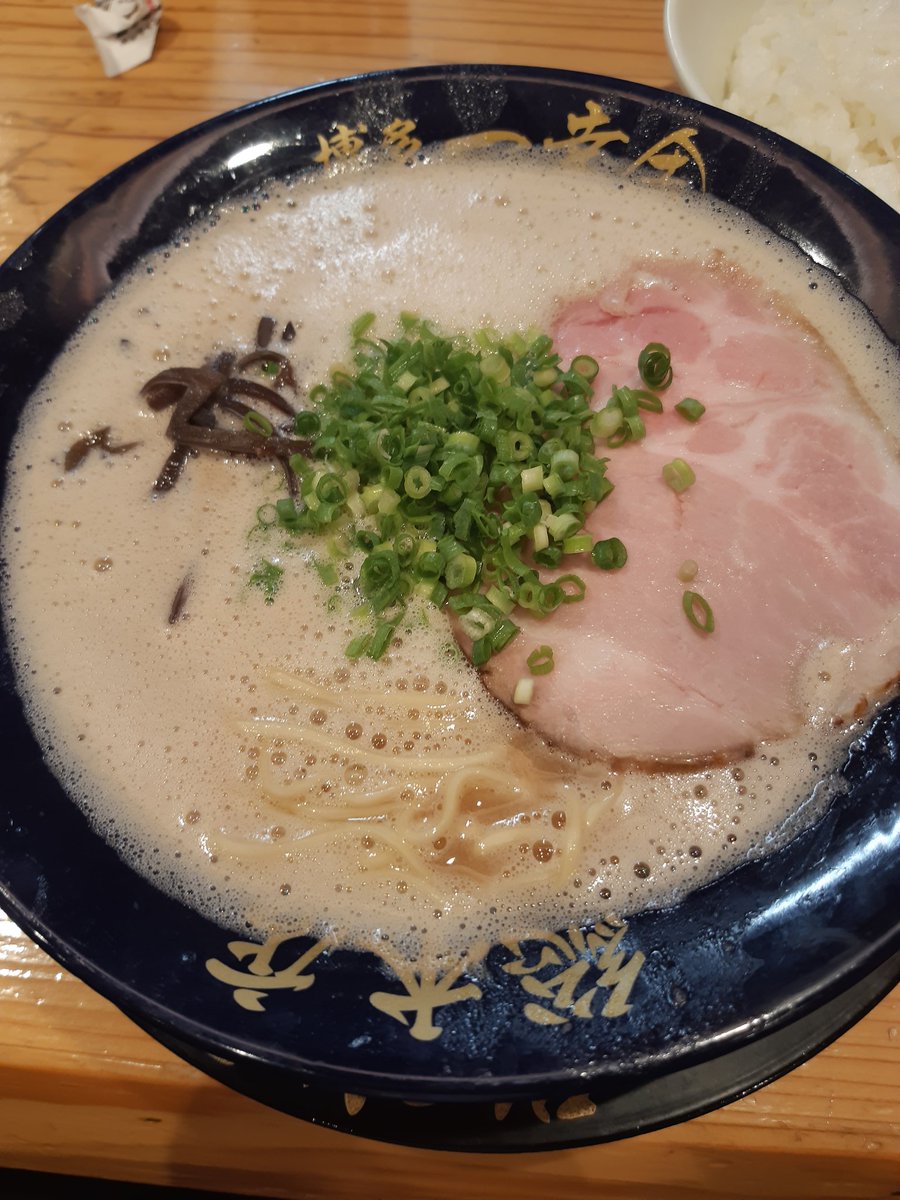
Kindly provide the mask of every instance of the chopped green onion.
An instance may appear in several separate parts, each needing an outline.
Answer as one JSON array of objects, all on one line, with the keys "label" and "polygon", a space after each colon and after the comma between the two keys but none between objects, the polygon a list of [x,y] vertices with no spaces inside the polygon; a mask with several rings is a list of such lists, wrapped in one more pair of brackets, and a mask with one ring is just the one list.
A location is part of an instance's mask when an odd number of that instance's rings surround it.
[{"label": "chopped green onion", "polygon": [[543,485],[543,489],[546,495],[553,499],[564,493],[565,489],[565,483],[561,476],[555,472],[551,472],[544,480]]},{"label": "chopped green onion", "polygon": [[480,445],[480,440],[475,434],[465,431],[457,431],[448,435],[445,442],[445,447],[457,450],[461,450],[472,453],[478,450]]},{"label": "chopped green onion", "polygon": [[350,333],[351,337],[354,341],[358,341],[371,327],[374,323],[376,318],[374,313],[367,312],[362,314],[353,321],[350,327]]},{"label": "chopped green onion", "polygon": [[277,510],[274,504],[264,504],[257,509],[257,524],[260,529],[269,529],[277,523]]},{"label": "chopped green onion", "polygon": [[262,560],[255,567],[249,578],[250,585],[262,591],[266,604],[272,604],[281,585],[285,569],[273,561]]},{"label": "chopped green onion", "polygon": [[409,531],[396,535],[393,541],[393,548],[402,567],[407,567],[418,554],[419,539]]},{"label": "chopped green onion", "polygon": [[513,695],[513,703],[518,706],[523,706],[528,705],[532,701],[534,690],[534,679],[529,677],[522,677],[518,681],[515,687]]},{"label": "chopped green onion", "polygon": [[319,561],[318,559],[312,559],[317,572],[324,583],[329,586],[335,585],[338,581],[338,577],[337,572],[332,564]]},{"label": "chopped green onion", "polygon": [[375,657],[387,645],[398,618],[395,613],[415,591],[441,607],[452,602],[485,662],[519,632],[511,617],[517,604],[545,617],[562,604],[583,599],[586,586],[576,574],[542,583],[540,568],[565,569],[565,556],[590,552],[593,538],[584,529],[588,515],[613,489],[593,439],[602,435],[620,442],[644,437],[643,411],[662,407],[657,397],[639,389],[615,388],[605,411],[591,410],[592,382],[599,373],[597,361],[579,355],[564,372],[548,336],[481,329],[471,337],[445,337],[413,314],[401,314],[399,334],[391,340],[370,335],[374,317],[365,312],[352,324],[349,365],[334,367],[328,381],[310,389],[309,410],[294,417],[295,432],[311,441],[308,453],[292,455],[289,466],[299,482],[298,496],[281,498],[274,507],[278,527],[290,533],[341,535],[331,555],[360,554],[357,584],[367,614],[383,615],[369,643],[354,642],[354,651]]},{"label": "chopped green onion", "polygon": [[636,441],[641,440],[646,436],[646,427],[641,417],[637,416],[624,416],[624,423],[628,431],[628,435],[631,439]]},{"label": "chopped green onion", "polygon": [[661,413],[663,409],[662,401],[652,393],[641,389],[629,389],[632,397],[633,397],[638,408],[655,413]]},{"label": "chopped green onion", "polygon": [[453,590],[471,585],[477,575],[478,565],[474,557],[467,554],[457,554],[448,561],[444,576],[447,587]]},{"label": "chopped green onion", "polygon": [[375,550],[365,559],[360,570],[359,583],[360,589],[371,604],[376,613],[395,603],[400,593],[400,565],[398,557],[393,551]]},{"label": "chopped green onion", "polygon": [[543,616],[553,611],[563,603],[565,595],[562,589],[555,581],[541,586],[539,597],[538,610]]},{"label": "chopped green onion", "polygon": [[302,526],[302,515],[298,510],[293,498],[288,497],[279,499],[275,505],[277,522],[280,527],[292,532],[298,531]]},{"label": "chopped green onion", "polygon": [[595,359],[587,355],[578,355],[572,361],[570,367],[572,371],[581,376],[589,382],[594,380],[598,373],[599,369],[599,365]]},{"label": "chopped green onion", "polygon": [[553,651],[551,647],[547,645],[541,645],[538,649],[534,650],[528,657],[526,661],[529,669],[532,675],[544,675],[550,673],[554,668],[554,660]]},{"label": "chopped green onion", "polygon": [[481,609],[473,608],[460,617],[460,625],[468,637],[473,640],[491,634],[497,625],[496,617]]},{"label": "chopped green onion", "polygon": [[405,393],[409,392],[418,383],[418,377],[410,371],[405,371],[396,381],[396,386]]},{"label": "chopped green onion", "polygon": [[590,423],[591,431],[596,438],[607,439],[616,433],[622,424],[623,416],[621,409],[617,407],[613,408],[607,407],[594,415]]},{"label": "chopped green onion", "polygon": [[592,560],[597,567],[603,570],[618,569],[625,565],[628,556],[626,548],[619,538],[614,537],[596,542],[591,553]]},{"label": "chopped green onion", "polygon": [[404,476],[404,490],[407,496],[413,499],[423,499],[430,493],[432,485],[432,475],[424,466],[413,466],[408,469]]},{"label": "chopped green onion", "polygon": [[316,477],[315,492],[316,497],[321,503],[330,504],[339,504],[347,497],[347,488],[345,483],[337,474],[330,472],[325,472]]},{"label": "chopped green onion", "polygon": [[515,623],[508,619],[504,618],[496,626],[491,635],[491,642],[494,653],[497,653],[505,647],[519,632],[519,628]]},{"label": "chopped green onion", "polygon": [[556,383],[559,377],[559,370],[554,366],[550,366],[534,372],[532,379],[535,386],[542,389],[550,388]]},{"label": "chopped green onion", "polygon": [[517,595],[517,601],[520,607],[534,611],[539,611],[541,604],[541,600],[542,586],[536,578],[527,581],[520,586]]},{"label": "chopped green onion", "polygon": [[571,573],[559,576],[555,582],[563,590],[563,603],[572,603],[582,601],[587,591],[585,581],[579,576]]},{"label": "chopped green onion", "polygon": [[295,414],[294,421],[294,430],[297,435],[301,437],[309,437],[318,434],[321,425],[319,414],[311,411],[302,411]]},{"label": "chopped green onion", "polygon": [[686,397],[674,406],[676,412],[689,421],[696,422],[705,413],[706,409],[702,403],[694,398],[690,397]]},{"label": "chopped green onion", "polygon": [[376,661],[382,657],[396,630],[396,623],[391,621],[382,621],[377,627],[366,650],[367,656]]},{"label": "chopped green onion", "polygon": [[685,591],[683,595],[682,606],[685,613],[692,625],[700,631],[708,634],[713,632],[715,628],[715,622],[711,606],[700,594],[692,591]]},{"label": "chopped green onion", "polygon": [[498,611],[504,615],[509,615],[515,607],[515,600],[506,590],[494,584],[490,586],[486,593],[486,598]]},{"label": "chopped green onion", "polygon": [[592,549],[593,540],[590,534],[582,534],[566,538],[562,543],[562,547],[564,554],[578,554],[587,552]]},{"label": "chopped green onion", "polygon": [[419,576],[424,579],[439,579],[444,567],[444,560],[442,555],[435,551],[427,551],[418,555],[415,563],[416,569]]},{"label": "chopped green onion", "polygon": [[384,487],[377,499],[376,509],[383,517],[392,514],[398,507],[401,501],[400,495],[391,487]]},{"label": "chopped green onion", "polygon": [[522,471],[520,476],[522,489],[524,493],[529,493],[538,491],[542,489],[544,484],[544,476],[542,467],[539,465]]},{"label": "chopped green onion", "polygon": [[683,492],[695,483],[696,477],[692,468],[683,459],[677,458],[663,466],[662,471],[663,480],[674,492],[679,493]]},{"label": "chopped green onion", "polygon": [[664,344],[658,343],[649,343],[640,353],[638,360],[638,369],[642,380],[646,386],[655,390],[665,390],[671,384],[673,377],[670,352]]},{"label": "chopped green onion", "polygon": [[551,515],[545,522],[551,537],[556,541],[562,542],[582,526],[583,520],[573,513],[563,513],[558,515]]},{"label": "chopped green onion", "polygon": [[574,450],[570,449],[562,449],[553,453],[550,464],[552,470],[556,472],[563,481],[570,481],[575,478],[579,468],[580,462],[579,454]]},{"label": "chopped green onion", "polygon": [[249,432],[257,434],[262,437],[270,437],[273,433],[274,429],[272,423],[264,416],[255,410],[251,410],[243,416],[243,424],[245,429]]},{"label": "chopped green onion", "polygon": [[357,659],[363,656],[366,652],[372,639],[372,635],[368,633],[357,636],[345,647],[345,656],[351,659]]},{"label": "chopped green onion", "polygon": [[299,479],[303,480],[306,476],[309,470],[310,465],[307,459],[301,454],[294,454],[289,457],[288,462],[289,468]]},{"label": "chopped green onion", "polygon": [[501,354],[490,354],[483,357],[480,366],[481,372],[484,377],[499,383],[504,383],[509,379],[510,373],[509,364]]},{"label": "chopped green onion", "polygon": [[485,665],[492,656],[493,650],[490,636],[486,635],[477,638],[473,641],[471,653],[471,659],[474,666],[479,667]]}]

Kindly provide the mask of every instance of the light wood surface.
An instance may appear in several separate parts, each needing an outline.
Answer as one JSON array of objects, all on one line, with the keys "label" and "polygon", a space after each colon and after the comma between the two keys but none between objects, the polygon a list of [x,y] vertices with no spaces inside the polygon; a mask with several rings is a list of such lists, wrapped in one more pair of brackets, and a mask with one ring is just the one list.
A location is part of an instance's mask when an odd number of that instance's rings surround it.
[{"label": "light wood surface", "polygon": [[[7,919],[0,922],[0,1165],[292,1198],[389,1197],[429,1200],[451,1196],[544,1198],[579,1194],[615,1200],[706,1200],[744,1197],[877,1200],[900,1193],[900,989],[816,1059],[755,1095],[684,1125],[605,1147],[501,1158],[425,1153],[359,1141],[275,1114],[215,1084],[164,1050],[93,992],[61,970]],[[0,260],[54,211],[100,175],[165,137],[225,109],[298,85],[359,71],[425,63],[472,61],[558,66],[619,76],[662,87],[675,85],[662,34],[660,0],[602,0],[586,6],[567,0],[461,0],[456,4],[403,0],[168,0],[153,61],[116,80],[105,80],[87,34],[66,2],[0,3]]]}]

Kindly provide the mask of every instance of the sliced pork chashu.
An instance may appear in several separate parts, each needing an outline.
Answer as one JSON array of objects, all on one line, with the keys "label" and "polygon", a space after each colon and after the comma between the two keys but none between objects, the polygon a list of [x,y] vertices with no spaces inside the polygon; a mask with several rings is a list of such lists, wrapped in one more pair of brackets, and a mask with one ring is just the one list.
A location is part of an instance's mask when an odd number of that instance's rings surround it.
[{"label": "sliced pork chashu", "polygon": [[[840,720],[857,714],[900,675],[900,474],[896,444],[864,408],[845,371],[812,331],[788,315],[744,275],[723,268],[705,274],[685,264],[668,263],[645,269],[561,310],[553,334],[563,361],[588,353],[601,362],[594,403],[604,405],[613,384],[639,386],[636,358],[648,341],[669,346],[675,372],[662,415],[646,414],[647,438],[608,452],[614,491],[590,516],[587,527],[595,538],[619,537],[628,549],[628,562],[618,571],[602,572],[581,559],[588,588],[584,602],[564,606],[544,621],[518,612],[522,633],[483,671],[486,686],[509,705],[518,679],[528,674],[526,657],[539,643],[553,646],[555,670],[537,680],[533,702],[516,711],[550,741],[580,753],[649,762],[686,762],[737,755],[759,742],[791,732],[808,716],[810,703],[823,704]],[[705,597],[715,617],[715,632],[706,635],[688,622],[681,604],[686,588]],[[684,459],[696,473],[696,483],[678,495],[663,482],[662,466],[676,457]],[[689,394],[707,406],[695,425],[673,412],[675,403]],[[804,692],[803,679],[834,674],[831,686]],[[700,567],[694,582],[683,582],[677,572],[687,559]]]}]

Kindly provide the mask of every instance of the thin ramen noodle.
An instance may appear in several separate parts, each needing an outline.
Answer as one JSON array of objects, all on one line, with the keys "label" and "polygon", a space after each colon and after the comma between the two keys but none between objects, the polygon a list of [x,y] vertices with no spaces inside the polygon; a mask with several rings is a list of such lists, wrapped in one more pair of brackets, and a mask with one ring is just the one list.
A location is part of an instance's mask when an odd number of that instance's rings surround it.
[{"label": "thin ramen noodle", "polygon": [[[811,291],[808,262],[714,203],[624,181],[610,166],[568,167],[554,157],[519,153],[433,158],[411,169],[381,162],[297,178],[254,204],[227,204],[124,279],[73,341],[30,404],[14,448],[4,522],[7,563],[5,612],[31,717],[54,770],[100,831],[156,883],[234,928],[257,932],[329,932],[353,947],[384,940],[409,956],[462,952],[469,946],[666,902],[790,836],[828,803],[827,770],[844,752],[855,728],[831,729],[823,676],[840,674],[841,658],[815,664],[803,686],[808,717],[800,731],[727,764],[655,772],[578,758],[548,744],[487,693],[434,606],[412,603],[383,660],[348,662],[343,648],[359,629],[352,554],[340,566],[336,593],[314,569],[324,547],[310,536],[289,547],[254,524],[254,513],[284,493],[280,468],[234,456],[196,455],[169,495],[150,497],[166,452],[165,421],[139,398],[141,384],[165,365],[199,365],[220,353],[250,351],[261,313],[296,327],[289,352],[302,394],[347,355],[348,324],[361,310],[373,310],[386,337],[403,309],[418,312],[445,330],[549,328],[557,306],[662,253],[697,267],[724,255],[779,294],[840,353],[883,427],[895,419],[888,346],[822,273]],[[136,443],[121,455],[92,451],[74,471],[63,472],[64,454],[78,438],[108,426],[112,445]],[[275,560],[285,572],[273,603],[247,582],[260,559]],[[174,621],[172,594],[187,579]]]}]

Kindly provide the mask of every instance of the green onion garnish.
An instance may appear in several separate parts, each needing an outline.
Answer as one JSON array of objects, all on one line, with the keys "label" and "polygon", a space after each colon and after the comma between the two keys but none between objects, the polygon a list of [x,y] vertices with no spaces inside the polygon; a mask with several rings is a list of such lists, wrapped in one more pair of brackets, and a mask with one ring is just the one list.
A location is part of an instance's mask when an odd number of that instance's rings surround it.
[{"label": "green onion garnish", "polygon": [[311,411],[302,411],[295,414],[294,421],[294,430],[297,435],[301,437],[313,436],[319,432],[320,426],[320,419],[319,414]]},{"label": "green onion garnish", "polygon": [[692,468],[683,459],[677,458],[663,466],[662,471],[663,480],[675,493],[681,493],[694,484],[696,477]]},{"label": "green onion garnish", "polygon": [[277,523],[277,511],[274,504],[264,504],[257,509],[257,527],[260,529],[268,529]]},{"label": "green onion garnish", "polygon": [[590,534],[581,534],[563,539],[562,547],[564,554],[579,554],[587,552],[592,549],[593,540]]},{"label": "green onion garnish", "polygon": [[313,559],[316,570],[323,583],[329,586],[334,586],[338,581],[338,575],[336,569],[331,563],[323,562],[317,559]]},{"label": "green onion garnish", "polygon": [[712,610],[708,602],[698,593],[691,591],[685,591],[683,595],[682,606],[685,613],[692,625],[700,631],[708,634],[714,632],[715,622]]},{"label": "green onion garnish", "polygon": [[542,645],[538,648],[530,653],[526,661],[531,675],[544,675],[550,673],[554,668],[553,649],[547,645]]},{"label": "green onion garnish", "polygon": [[251,410],[244,415],[243,420],[244,428],[249,432],[257,434],[262,437],[270,437],[273,433],[273,425],[267,418],[255,410]]},{"label": "green onion garnish", "polygon": [[374,313],[367,312],[362,314],[353,321],[350,327],[350,334],[353,341],[359,341],[374,323],[376,318]]},{"label": "green onion garnish", "polygon": [[[599,366],[589,355],[577,356],[565,370],[546,335],[479,331],[471,338],[441,336],[425,320],[401,313],[399,336],[391,340],[370,337],[375,315],[365,312],[351,325],[353,367],[334,368],[329,381],[310,389],[310,409],[295,415],[294,433],[311,441],[311,452],[293,454],[288,462],[297,486],[258,519],[258,529],[274,524],[290,534],[330,532],[330,555],[362,554],[356,586],[366,602],[358,612],[376,615],[375,627],[348,643],[346,656],[379,659],[387,649],[413,592],[441,607],[450,606],[472,642],[471,660],[482,667],[520,632],[512,617],[517,606],[543,617],[586,596],[586,584],[579,574],[565,572],[565,559],[589,552],[594,566],[607,571],[624,567],[629,554],[618,537],[593,542],[584,525],[590,513],[614,488],[606,476],[607,458],[596,454],[595,439],[613,448],[647,436],[643,414],[663,412],[659,395],[674,378],[668,348],[649,342],[637,363],[644,389],[614,386],[605,407],[595,412],[589,403]],[[700,631],[713,631],[711,608],[697,593],[684,592],[684,611]],[[250,578],[271,603],[284,571],[276,563],[261,563]],[[664,481],[678,493],[696,480],[685,460],[677,459],[663,467]],[[553,670],[552,648],[541,645],[526,660],[532,676]],[[274,433],[271,422],[253,410],[244,417],[245,427],[266,438]],[[688,396],[674,407],[686,420],[696,421],[706,409]],[[525,705],[532,700],[533,678],[518,682],[513,702]],[[337,585],[339,577],[333,564],[313,562],[326,584]],[[555,580],[541,581],[542,567],[564,570]]]},{"label": "green onion garnish", "polygon": [[[478,331],[470,338],[441,336],[427,321],[401,313],[398,335],[389,340],[374,336],[372,313],[364,313],[351,326],[350,366],[334,368],[328,381],[310,389],[308,410],[295,415],[295,434],[310,439],[310,453],[292,455],[289,465],[297,479],[295,494],[276,501],[276,526],[291,534],[331,534],[342,547],[331,555],[358,553],[362,557],[356,584],[368,612],[378,620],[368,642],[355,637],[347,653],[379,657],[412,595],[423,595],[440,608],[450,604],[473,641],[472,659],[482,666],[519,632],[513,617],[517,606],[543,616],[584,598],[586,586],[580,575],[565,572],[570,556],[590,553],[593,564],[605,570],[620,568],[628,558],[624,545],[616,537],[594,543],[584,525],[590,513],[613,489],[597,446],[618,445],[645,437],[644,417],[663,408],[653,390],[666,385],[659,344],[644,348],[643,388],[614,387],[605,408],[598,412],[591,408],[592,384],[600,368],[591,356],[577,356],[566,370],[547,335]],[[542,581],[544,567],[564,571],[556,580]]]},{"label": "green onion garnish", "polygon": [[696,422],[705,413],[706,409],[702,403],[694,398],[690,397],[686,397],[674,406],[676,412],[689,421]]},{"label": "green onion garnish", "polygon": [[447,587],[453,590],[471,585],[475,579],[478,568],[475,558],[468,554],[460,553],[453,556],[447,564],[444,576]]},{"label": "green onion garnish", "polygon": [[581,601],[586,593],[586,584],[579,576],[570,573],[559,576],[555,581],[556,586],[560,588],[563,594],[562,603],[572,603]]},{"label": "green onion garnish", "polygon": [[266,604],[272,604],[281,585],[284,573],[284,568],[276,563],[268,560],[261,560],[250,574],[249,581],[250,585],[262,591]]},{"label": "green onion garnish", "polygon": [[491,644],[493,653],[497,653],[505,647],[519,632],[519,627],[508,619],[503,619],[498,624],[493,631],[491,635]]},{"label": "green onion garnish", "polygon": [[647,387],[656,390],[664,390],[671,384],[673,377],[670,352],[664,344],[658,343],[649,343],[640,353],[638,361],[638,367],[641,378]]},{"label": "green onion garnish", "polygon": [[490,636],[485,635],[472,640],[471,661],[477,667],[485,665],[489,660],[493,653],[493,649]]},{"label": "green onion garnish", "polygon": [[626,548],[619,538],[614,537],[596,542],[591,552],[591,557],[595,565],[602,570],[618,569],[625,565],[628,556]]},{"label": "green onion garnish", "polygon": [[378,625],[365,651],[368,657],[376,661],[381,658],[394,634],[396,627],[396,623],[391,621],[382,621]]},{"label": "green onion garnish", "polygon": [[352,640],[345,648],[345,655],[351,659],[357,659],[363,656],[366,652],[372,639],[372,634],[366,633],[358,636]]},{"label": "green onion garnish", "polygon": [[599,369],[599,365],[595,359],[587,355],[579,355],[574,358],[571,363],[570,370],[581,376],[589,382],[594,380],[598,373]]}]

